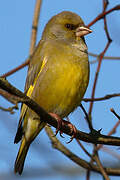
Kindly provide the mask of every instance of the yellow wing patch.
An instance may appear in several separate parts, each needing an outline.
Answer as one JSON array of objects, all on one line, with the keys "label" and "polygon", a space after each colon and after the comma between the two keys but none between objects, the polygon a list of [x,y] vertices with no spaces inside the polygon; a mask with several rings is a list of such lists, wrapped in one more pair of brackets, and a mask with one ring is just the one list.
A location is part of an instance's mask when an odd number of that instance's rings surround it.
[{"label": "yellow wing patch", "polygon": [[27,92],[27,96],[31,97],[32,91],[33,93],[34,85],[30,85],[30,86]]},{"label": "yellow wing patch", "polygon": [[[42,63],[41,68],[37,76],[34,81],[33,85],[30,85],[30,86],[27,92],[27,96],[31,97],[33,91],[36,83],[40,74],[44,67],[47,61],[47,60],[45,57]],[[27,113],[27,108],[28,108],[24,103],[21,110],[20,120],[21,119],[23,119],[25,115],[26,111]]]},{"label": "yellow wing patch", "polygon": [[42,63],[41,68],[37,76],[34,81],[33,85],[30,85],[30,86],[27,92],[27,96],[31,97],[31,95],[33,91],[34,88],[39,76],[45,65],[47,61],[45,57]]}]

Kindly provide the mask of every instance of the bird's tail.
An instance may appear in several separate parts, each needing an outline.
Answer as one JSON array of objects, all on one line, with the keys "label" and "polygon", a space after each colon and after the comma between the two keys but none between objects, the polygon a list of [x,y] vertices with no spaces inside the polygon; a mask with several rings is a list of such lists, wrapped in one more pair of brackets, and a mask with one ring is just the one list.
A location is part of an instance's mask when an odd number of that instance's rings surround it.
[{"label": "bird's tail", "polygon": [[30,145],[30,142],[29,144],[27,143],[26,142],[25,138],[23,137],[20,147],[17,157],[15,163],[14,167],[14,171],[15,173],[19,172],[17,173],[22,174],[23,169],[26,156]]}]

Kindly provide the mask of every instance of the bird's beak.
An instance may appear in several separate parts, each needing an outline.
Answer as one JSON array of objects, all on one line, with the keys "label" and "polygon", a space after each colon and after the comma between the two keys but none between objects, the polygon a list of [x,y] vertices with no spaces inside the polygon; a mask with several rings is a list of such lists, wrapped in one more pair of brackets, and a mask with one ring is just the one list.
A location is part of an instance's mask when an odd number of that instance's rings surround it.
[{"label": "bird's beak", "polygon": [[79,37],[84,36],[92,32],[92,30],[87,27],[83,26],[79,26],[76,30],[76,37]]}]

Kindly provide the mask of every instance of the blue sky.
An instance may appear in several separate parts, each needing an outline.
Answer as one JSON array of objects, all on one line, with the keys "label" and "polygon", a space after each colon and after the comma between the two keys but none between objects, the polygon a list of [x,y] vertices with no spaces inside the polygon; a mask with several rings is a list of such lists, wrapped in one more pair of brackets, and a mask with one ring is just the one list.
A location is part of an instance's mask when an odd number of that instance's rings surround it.
[{"label": "blue sky", "polygon": [[[4,73],[22,63],[29,56],[29,50],[31,31],[33,14],[34,12],[35,0],[25,0],[18,1],[14,0],[10,1],[5,0],[0,2],[0,47],[1,51],[0,56],[0,60],[1,64],[0,69],[0,74]],[[32,145],[29,151],[26,161],[23,174],[21,179],[45,179],[43,180],[52,179],[79,179],[80,173],[84,173],[83,169],[74,164],[59,152],[53,149],[49,140],[44,130],[43,130]],[[8,113],[0,111],[0,148],[0,176],[2,180],[8,179],[18,179],[19,177],[14,175],[13,172],[14,161],[16,157],[19,145],[14,145],[13,142],[16,130],[20,112],[17,110],[13,116]],[[56,0],[43,0],[38,31],[37,42],[39,42],[44,27],[48,20],[54,15],[64,10],[72,11],[80,15],[84,21],[86,25],[98,15],[102,10],[102,0],[83,0],[85,1],[76,0],[72,1],[68,0],[54,1]],[[107,94],[116,93],[120,93],[120,86],[119,79],[120,75],[119,66],[119,61],[103,60],[96,90],[96,97],[101,97]],[[110,100],[102,102],[95,102],[92,115],[94,128],[98,129],[102,128],[102,133],[106,135],[109,131],[117,121],[117,120],[110,111],[110,108],[115,108],[116,112],[120,115],[119,98],[115,98]],[[120,30],[120,12],[117,11],[107,16],[109,27],[109,31],[113,41],[106,55],[113,56],[120,56],[120,38],[119,34]],[[91,27],[94,32],[87,36],[86,40],[89,52],[91,52],[99,54],[105,47],[107,40],[103,28],[103,21],[101,20]],[[26,76],[27,68],[25,68],[20,71],[10,76],[8,79],[12,84],[23,91]],[[88,132],[88,128],[83,115],[82,111],[79,109],[71,115],[71,121],[81,130]],[[70,150],[76,153],[83,158],[89,160],[89,158],[85,155],[74,141],[67,146],[65,142],[69,139],[65,135],[66,139],[59,138]],[[85,97],[90,97],[96,68],[98,64],[90,65],[90,82]],[[108,164],[112,161],[118,164],[118,160],[112,157],[106,153],[100,152],[101,158],[108,162]],[[0,97],[0,106],[7,107],[12,105]],[[109,8],[111,8],[120,2],[119,0],[114,1],[110,0]],[[70,172],[70,167],[73,171],[73,174],[68,173],[63,171],[65,167]],[[92,146],[84,143],[86,148],[91,152]],[[113,149],[119,154],[119,150],[115,147],[110,147]],[[115,135],[119,136],[120,128],[118,128]],[[88,110],[89,103],[83,103]],[[92,57],[89,57],[90,62],[91,61],[96,59]],[[80,176],[85,180],[84,174]],[[91,178],[95,179],[93,173]],[[99,174],[97,178],[102,179]],[[119,177],[111,178],[117,180]],[[109,163],[108,158],[111,160]],[[34,172],[34,178],[32,172]]]}]

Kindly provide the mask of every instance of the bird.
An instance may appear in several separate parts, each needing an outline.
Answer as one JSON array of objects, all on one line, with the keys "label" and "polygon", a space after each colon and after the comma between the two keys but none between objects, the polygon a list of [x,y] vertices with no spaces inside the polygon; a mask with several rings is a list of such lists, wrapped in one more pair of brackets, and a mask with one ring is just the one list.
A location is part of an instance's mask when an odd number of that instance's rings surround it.
[{"label": "bird", "polygon": [[[86,45],[84,36],[92,32],[84,23],[80,16],[73,12],[69,11],[63,11],[58,14],[54,16],[49,20],[44,29],[42,35],[41,39],[36,47],[34,52],[31,57],[26,80],[24,93],[28,96],[42,107],[45,111],[49,113],[53,113],[57,115],[61,118],[65,118],[78,107],[86,91],[88,85],[89,79],[89,66],[87,45]],[[15,144],[21,141],[20,147],[17,156],[14,167],[14,172],[17,173],[22,174],[25,160],[30,145],[42,129],[45,127],[46,123],[32,110],[28,106],[23,103],[21,107],[21,113],[16,135],[14,141]]]}]

